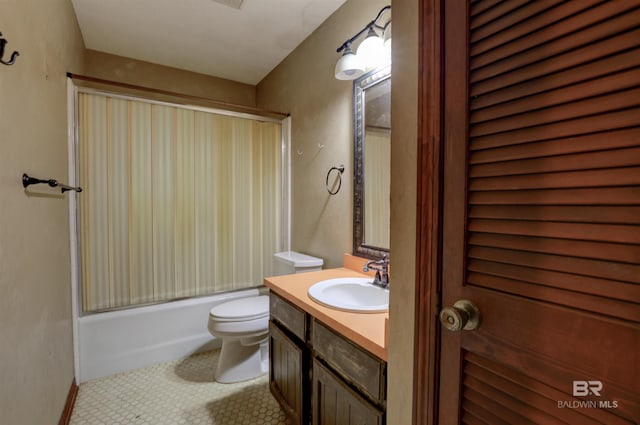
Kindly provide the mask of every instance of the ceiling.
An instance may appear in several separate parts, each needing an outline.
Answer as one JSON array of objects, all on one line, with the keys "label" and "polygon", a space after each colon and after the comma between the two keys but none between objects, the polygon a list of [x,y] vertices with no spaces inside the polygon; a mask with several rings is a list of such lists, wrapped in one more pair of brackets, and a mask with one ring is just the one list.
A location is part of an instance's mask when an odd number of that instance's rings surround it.
[{"label": "ceiling", "polygon": [[347,0],[72,0],[86,48],[90,49],[228,79],[254,85],[258,83],[327,18]]}]

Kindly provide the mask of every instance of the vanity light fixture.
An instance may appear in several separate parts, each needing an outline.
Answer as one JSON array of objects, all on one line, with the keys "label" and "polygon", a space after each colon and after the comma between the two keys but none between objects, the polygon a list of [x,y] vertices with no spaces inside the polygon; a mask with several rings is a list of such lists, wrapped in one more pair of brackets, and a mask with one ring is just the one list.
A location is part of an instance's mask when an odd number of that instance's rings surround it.
[{"label": "vanity light fixture", "polygon": [[384,31],[383,38],[384,46],[385,48],[390,50],[391,48],[391,43],[392,25],[391,21],[389,21]]},{"label": "vanity light fixture", "polygon": [[[381,9],[375,19],[368,23],[365,27],[352,37],[344,42],[337,50],[338,53],[343,53],[336,64],[335,71],[335,78],[341,80],[355,80],[369,70],[384,66],[390,64],[391,28],[391,18],[382,25],[378,22],[385,13],[391,11],[391,6],[387,5]],[[352,50],[351,45],[358,37],[366,33],[366,37],[360,44],[355,54]]]},{"label": "vanity light fixture", "polygon": [[370,69],[377,68],[384,55],[384,50],[383,39],[376,33],[372,27],[370,27],[366,37],[361,43],[357,50],[357,56],[362,59],[363,64],[367,70]]},{"label": "vanity light fixture", "polygon": [[391,45],[392,25],[390,21],[384,31],[383,38],[383,43],[385,51],[385,55],[387,55],[389,65],[391,62]]},{"label": "vanity light fixture", "polygon": [[350,45],[345,45],[343,54],[336,64],[335,69],[335,78],[341,80],[352,80],[361,76],[365,71],[365,67],[362,61],[351,49]]}]

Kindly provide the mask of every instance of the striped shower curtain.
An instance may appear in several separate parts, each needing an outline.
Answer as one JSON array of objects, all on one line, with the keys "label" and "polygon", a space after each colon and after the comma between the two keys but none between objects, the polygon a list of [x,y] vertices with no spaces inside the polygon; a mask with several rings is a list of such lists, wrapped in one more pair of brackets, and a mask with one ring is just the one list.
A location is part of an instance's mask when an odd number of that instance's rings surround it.
[{"label": "striped shower curtain", "polygon": [[83,312],[92,312],[209,294],[262,285],[262,277],[271,274],[272,255],[281,249],[282,181],[282,123],[221,114],[179,106],[90,92],[79,92],[78,97],[78,173],[85,190],[79,198],[79,232]]}]

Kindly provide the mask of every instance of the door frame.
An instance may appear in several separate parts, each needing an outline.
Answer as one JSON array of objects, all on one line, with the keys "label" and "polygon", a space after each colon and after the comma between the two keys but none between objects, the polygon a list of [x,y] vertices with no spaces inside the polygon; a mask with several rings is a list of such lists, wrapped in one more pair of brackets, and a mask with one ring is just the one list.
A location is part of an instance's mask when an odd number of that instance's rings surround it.
[{"label": "door frame", "polygon": [[443,99],[444,77],[442,71],[444,59],[443,48],[443,0],[420,0],[419,8],[418,71],[418,157],[417,195],[416,288],[414,351],[414,376],[413,425],[436,425],[438,418],[438,377],[440,349],[440,326],[438,318],[441,300],[442,214],[442,184],[444,143],[443,138]]}]

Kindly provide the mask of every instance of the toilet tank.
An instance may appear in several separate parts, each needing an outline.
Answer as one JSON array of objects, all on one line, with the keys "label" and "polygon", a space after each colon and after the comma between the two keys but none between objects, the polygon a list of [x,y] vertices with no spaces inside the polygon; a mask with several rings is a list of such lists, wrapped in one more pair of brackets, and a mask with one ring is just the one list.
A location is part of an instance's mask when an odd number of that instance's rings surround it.
[{"label": "toilet tank", "polygon": [[322,269],[323,259],[296,252],[292,251],[285,251],[274,254],[274,275],[277,276],[282,275],[317,271]]}]

